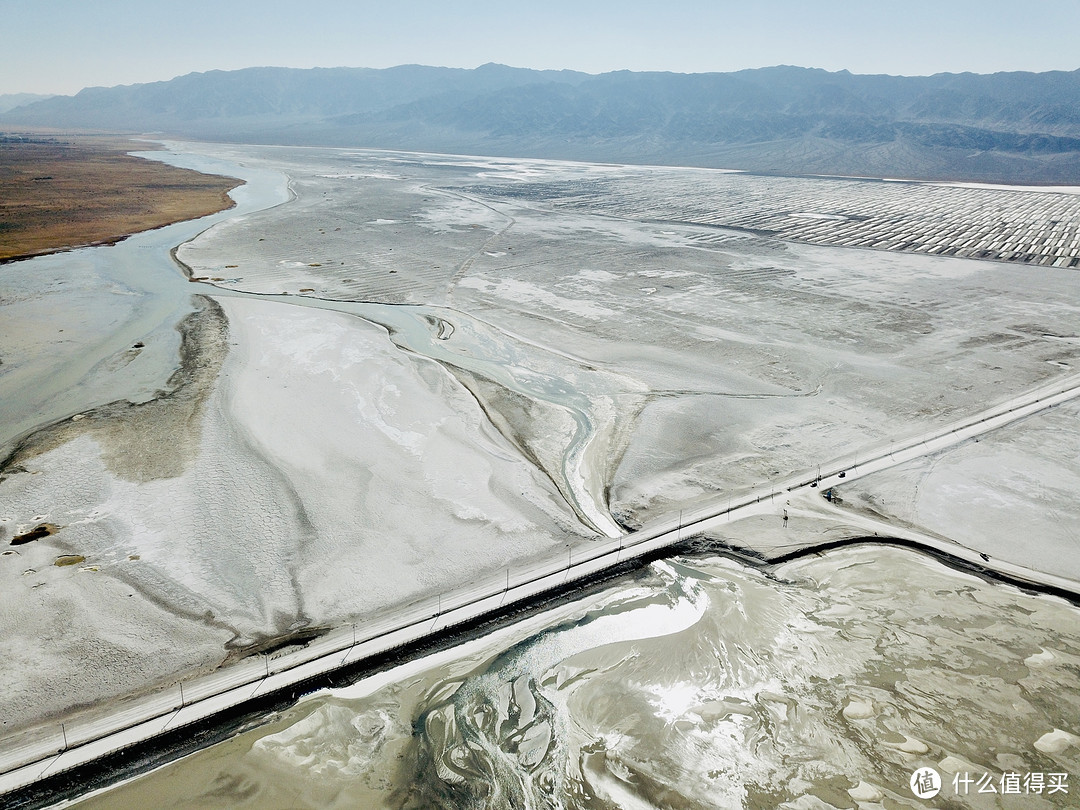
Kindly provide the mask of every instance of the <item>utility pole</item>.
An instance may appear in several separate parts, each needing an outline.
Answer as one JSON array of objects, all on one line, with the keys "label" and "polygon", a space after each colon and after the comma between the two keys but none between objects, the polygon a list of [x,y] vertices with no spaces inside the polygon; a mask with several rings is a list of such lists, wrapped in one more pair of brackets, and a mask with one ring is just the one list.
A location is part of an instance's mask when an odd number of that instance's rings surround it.
[{"label": "utility pole", "polygon": [[66,728],[64,723],[61,723],[62,732],[64,745],[62,749],[66,751],[69,747],[68,742],[66,735]]}]

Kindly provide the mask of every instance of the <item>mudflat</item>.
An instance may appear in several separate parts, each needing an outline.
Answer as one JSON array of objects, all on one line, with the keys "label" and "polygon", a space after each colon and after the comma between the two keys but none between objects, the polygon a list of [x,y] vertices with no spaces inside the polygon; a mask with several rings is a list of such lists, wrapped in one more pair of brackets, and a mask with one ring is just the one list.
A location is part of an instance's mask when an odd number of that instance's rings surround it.
[{"label": "mudflat", "polygon": [[221,211],[233,205],[226,192],[240,185],[240,180],[200,173],[133,156],[128,152],[157,149],[156,145],[118,137],[64,134],[0,135],[0,257],[3,262],[77,246],[114,242],[130,234]]}]

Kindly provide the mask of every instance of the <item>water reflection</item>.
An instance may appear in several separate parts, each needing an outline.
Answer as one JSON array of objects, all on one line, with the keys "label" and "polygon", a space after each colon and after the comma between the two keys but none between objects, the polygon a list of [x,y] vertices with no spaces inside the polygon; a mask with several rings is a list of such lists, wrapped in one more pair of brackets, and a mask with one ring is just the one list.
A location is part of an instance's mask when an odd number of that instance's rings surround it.
[{"label": "water reflection", "polygon": [[[941,771],[951,800],[959,806],[1009,806],[1007,797],[951,795],[952,773],[1067,772],[1080,781],[1080,752],[1076,746],[1080,708],[1080,612],[1059,600],[1028,595],[956,572],[911,551],[860,546],[793,562],[768,575],[724,559],[681,559],[653,564],[639,579],[618,583],[596,596],[370,682],[309,700],[261,728],[84,802],[86,808],[129,807],[644,808],[755,807],[812,808],[909,805],[908,778],[915,768],[927,764]],[[1069,806],[1069,794],[1021,797],[1025,807]]]}]

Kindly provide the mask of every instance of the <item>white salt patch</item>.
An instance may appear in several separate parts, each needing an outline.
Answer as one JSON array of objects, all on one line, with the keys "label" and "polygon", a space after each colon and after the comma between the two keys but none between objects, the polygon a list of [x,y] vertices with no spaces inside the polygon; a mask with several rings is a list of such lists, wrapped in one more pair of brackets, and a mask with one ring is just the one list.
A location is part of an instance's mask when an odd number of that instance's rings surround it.
[{"label": "white salt patch", "polygon": [[578,272],[575,277],[588,281],[604,282],[618,280],[619,276],[613,273],[607,271],[586,269]]},{"label": "white salt patch", "polygon": [[391,719],[382,711],[370,715],[356,714],[350,708],[325,703],[305,718],[278,733],[261,738],[252,745],[253,752],[274,757],[285,766],[324,777],[332,775],[356,776],[364,772],[373,755],[385,737]]},{"label": "white salt patch", "polygon": [[979,768],[973,764],[955,756],[950,755],[942,759],[938,764],[938,770],[954,774],[959,773],[970,773],[979,772]]},{"label": "white salt patch", "polygon": [[929,747],[922,741],[905,735],[905,740],[901,744],[891,746],[903,752],[911,754],[924,754],[929,751]]},{"label": "white salt patch", "polygon": [[636,271],[635,275],[647,278],[660,278],[664,279],[679,278],[695,275],[695,273],[687,271],[665,270],[641,269]]},{"label": "white salt patch", "polygon": [[366,173],[350,173],[318,174],[314,176],[329,179],[352,179],[356,180],[363,179],[375,179],[394,180],[401,179],[399,175],[376,172],[370,172]]},{"label": "white salt patch", "polygon": [[861,719],[867,719],[875,716],[876,713],[872,702],[853,699],[845,707],[842,712],[844,717],[850,720]]},{"label": "white salt patch", "polygon": [[864,781],[860,781],[856,787],[848,790],[847,791],[851,798],[857,802],[879,802],[884,798],[884,794],[874,786]]},{"label": "white salt patch", "polygon": [[673,721],[684,716],[694,707],[700,704],[701,689],[699,685],[682,682],[684,683],[668,684],[659,687],[655,693],[657,695],[656,700],[650,701],[657,710],[657,714],[669,722]]},{"label": "white salt patch", "polygon": [[798,213],[791,213],[790,216],[796,218],[804,219],[825,220],[845,221],[849,218],[839,215],[826,214],[807,212],[800,212]]},{"label": "white salt patch", "polygon": [[1008,185],[968,182],[937,182],[925,184],[958,188],[1021,191],[1049,193],[1080,194],[1080,186],[1036,186]]},{"label": "white salt patch", "polygon": [[1040,648],[1042,652],[1033,654],[1024,660],[1024,664],[1029,667],[1042,667],[1051,662],[1056,658],[1054,652],[1045,648]]},{"label": "white salt patch", "polygon": [[826,802],[815,796],[807,794],[799,797],[798,799],[778,805],[778,810],[840,810],[836,806]]},{"label": "white salt patch", "polygon": [[553,309],[592,319],[604,319],[616,317],[617,312],[589,301],[560,296],[541,286],[527,282],[511,279],[501,279],[495,282],[477,277],[468,277],[459,282],[458,287],[471,288],[499,296],[505,300],[520,303],[540,303]]},{"label": "white salt patch", "polygon": [[1057,729],[1045,734],[1037,740],[1034,744],[1035,749],[1042,753],[1049,754],[1059,754],[1071,746],[1074,746],[1080,743],[1080,738],[1068,732]]}]

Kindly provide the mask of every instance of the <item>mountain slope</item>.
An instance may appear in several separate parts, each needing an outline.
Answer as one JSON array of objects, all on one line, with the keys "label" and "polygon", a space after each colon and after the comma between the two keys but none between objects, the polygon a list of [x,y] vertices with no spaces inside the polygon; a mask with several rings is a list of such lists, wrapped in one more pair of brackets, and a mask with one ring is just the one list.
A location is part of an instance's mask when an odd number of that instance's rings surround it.
[{"label": "mountain slope", "polygon": [[467,70],[410,65],[382,70],[347,68],[300,70],[273,67],[191,74],[166,82],[110,88],[89,88],[72,97],[53,98],[0,115],[0,126],[31,125],[164,132],[194,138],[314,145],[340,145],[632,162],[675,163],[789,173],[858,174],[1022,182],[1080,182],[1080,72],[973,74],[943,74],[927,77],[870,76],[784,66],[722,74],[643,73],[624,71],[595,75],[563,71],[536,71],[493,65]]}]

